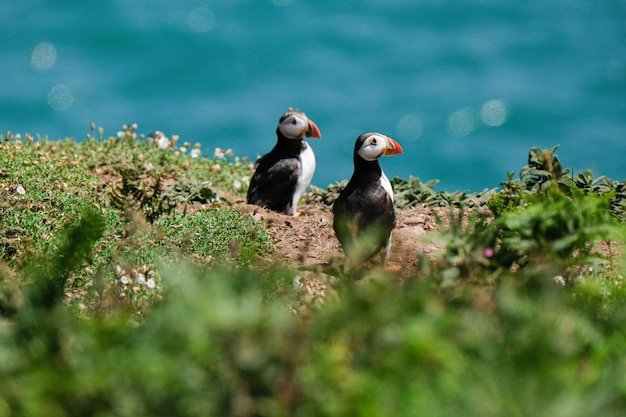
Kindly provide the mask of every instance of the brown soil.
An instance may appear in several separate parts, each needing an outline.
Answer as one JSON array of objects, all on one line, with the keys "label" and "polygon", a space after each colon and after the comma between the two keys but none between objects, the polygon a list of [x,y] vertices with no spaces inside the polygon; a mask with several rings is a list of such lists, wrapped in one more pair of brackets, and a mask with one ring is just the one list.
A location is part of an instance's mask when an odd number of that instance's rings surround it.
[{"label": "brown soil", "polygon": [[[303,269],[326,266],[333,264],[343,265],[345,260],[341,247],[332,228],[333,216],[329,208],[320,203],[299,205],[297,216],[291,216],[246,203],[245,199],[219,189],[219,195],[229,202],[229,206],[251,215],[266,226],[270,233],[274,248],[262,262],[267,265],[282,264],[291,267]],[[420,206],[396,211],[397,223],[392,236],[392,245],[387,260],[387,267],[397,271],[400,276],[410,275],[415,269],[418,254],[428,255],[442,248],[426,240],[429,233],[438,230],[438,224],[431,208],[424,206]],[[114,184],[121,180],[117,174],[98,167],[94,171],[105,183]],[[205,209],[213,205],[182,204],[180,208],[189,211]],[[437,213],[446,224],[449,212],[447,208],[437,208]],[[165,188],[170,182],[166,181],[161,185]]]},{"label": "brown soil", "polygon": [[[290,216],[247,204],[242,200],[231,200],[234,205],[264,224],[270,232],[273,248],[264,261],[266,265],[284,265],[301,270],[297,278],[303,292],[303,305],[314,306],[326,300],[336,280],[345,270],[345,257],[332,227],[333,217],[331,210],[320,204],[306,204],[298,207],[298,215]],[[396,211],[397,223],[392,236],[392,244],[386,267],[391,273],[384,273],[385,279],[403,280],[412,276],[418,266],[418,253],[428,256],[443,248],[427,240],[429,234],[440,229],[431,208],[421,206]],[[363,270],[359,278],[376,277],[380,267],[369,270]],[[440,217],[447,224],[448,210],[443,208],[437,210]],[[306,309],[295,314],[305,314]]]},{"label": "brown soil", "polygon": [[[251,214],[255,219],[265,224],[270,232],[273,248],[267,261],[274,264],[279,263],[294,267],[308,269],[337,263],[341,265],[345,262],[343,252],[332,227],[333,216],[329,209],[320,205],[306,204],[298,207],[298,215],[292,216],[274,212],[257,206],[247,204],[243,201],[234,201],[241,211]],[[430,207],[421,206],[396,211],[397,223],[392,236],[392,245],[387,260],[387,268],[399,271],[400,275],[409,275],[416,267],[418,253],[428,255],[442,248],[426,239],[428,234],[438,230],[438,225]],[[441,217],[447,217],[447,209],[441,209]]]}]

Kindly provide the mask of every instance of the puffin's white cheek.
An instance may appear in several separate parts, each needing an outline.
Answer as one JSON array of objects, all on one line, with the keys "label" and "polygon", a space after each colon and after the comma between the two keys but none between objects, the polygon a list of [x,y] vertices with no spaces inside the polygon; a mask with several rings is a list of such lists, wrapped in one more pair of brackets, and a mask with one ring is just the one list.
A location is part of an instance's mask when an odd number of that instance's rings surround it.
[{"label": "puffin's white cheek", "polygon": [[357,153],[364,159],[368,161],[372,161],[377,159],[381,156],[382,152],[382,146],[378,146],[368,145],[369,146],[362,147]]},{"label": "puffin's white cheek", "polygon": [[291,123],[287,123],[279,125],[279,128],[283,135],[284,135],[291,138],[299,138],[302,136],[302,132],[304,128],[304,125],[300,123],[293,124]]}]

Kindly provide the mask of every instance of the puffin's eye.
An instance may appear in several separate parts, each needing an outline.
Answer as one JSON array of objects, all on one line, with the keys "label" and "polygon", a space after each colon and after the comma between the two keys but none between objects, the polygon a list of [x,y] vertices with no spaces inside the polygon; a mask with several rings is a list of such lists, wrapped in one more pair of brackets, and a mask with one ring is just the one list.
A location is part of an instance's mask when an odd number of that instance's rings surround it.
[{"label": "puffin's eye", "polygon": [[295,125],[297,122],[295,118],[292,118],[291,120],[291,124]]},{"label": "puffin's eye", "polygon": [[376,138],[372,138],[371,143],[372,145],[376,145],[377,143],[377,142]]}]

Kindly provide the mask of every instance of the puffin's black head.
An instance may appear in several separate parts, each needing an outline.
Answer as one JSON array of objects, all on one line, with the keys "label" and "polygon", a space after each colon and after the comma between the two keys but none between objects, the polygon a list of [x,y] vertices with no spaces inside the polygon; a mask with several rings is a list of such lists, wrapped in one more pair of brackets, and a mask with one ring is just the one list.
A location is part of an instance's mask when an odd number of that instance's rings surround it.
[{"label": "puffin's black head", "polygon": [[302,139],[304,136],[312,138],[320,138],[321,134],[319,129],[315,123],[307,117],[304,113],[294,109],[290,108],[279,119],[278,131],[284,136],[289,139]]},{"label": "puffin's black head", "polygon": [[393,139],[380,133],[374,132],[367,132],[360,135],[355,143],[354,156],[356,162],[358,158],[367,161],[375,161],[379,159],[383,156],[389,156],[403,153],[403,150],[399,143]]}]

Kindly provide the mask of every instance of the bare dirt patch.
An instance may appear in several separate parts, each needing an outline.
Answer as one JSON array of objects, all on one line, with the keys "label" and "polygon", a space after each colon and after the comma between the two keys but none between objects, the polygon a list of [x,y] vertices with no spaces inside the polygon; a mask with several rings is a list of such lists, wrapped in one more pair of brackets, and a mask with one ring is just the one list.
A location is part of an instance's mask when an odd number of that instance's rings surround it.
[{"label": "bare dirt patch", "polygon": [[[270,211],[261,207],[245,204],[242,200],[235,203],[240,210],[249,214],[266,226],[270,233],[273,245],[268,261],[295,267],[309,267],[322,266],[336,263],[343,264],[344,256],[332,226],[333,216],[329,208],[319,205],[308,204],[299,207],[299,216],[291,216]],[[392,246],[387,261],[387,266],[400,271],[401,275],[410,274],[416,267],[416,261],[419,253],[430,254],[442,248],[426,239],[429,234],[440,229],[430,207],[420,206],[397,211],[397,224],[392,236]]]},{"label": "bare dirt patch", "polygon": [[[262,260],[261,264],[268,265],[282,264],[294,268],[308,268],[333,264],[343,264],[345,260],[341,247],[332,227],[333,217],[330,208],[318,203],[299,205],[297,217],[271,211],[261,207],[247,204],[245,199],[219,189],[218,194],[227,201],[230,207],[248,214],[265,225],[270,234],[273,245],[272,251]],[[441,248],[426,239],[429,233],[436,231],[440,228],[431,208],[424,205],[396,211],[397,223],[392,236],[392,247],[387,259],[387,265],[396,270],[402,275],[409,275],[415,270],[418,253],[429,255]],[[121,180],[118,173],[104,167],[96,167],[93,172],[101,178],[103,182],[115,188]],[[214,204],[181,204],[178,209],[190,212],[207,209]],[[447,219],[449,209],[440,207],[437,211],[441,219]],[[163,189],[175,181],[166,180],[160,184]]]}]

